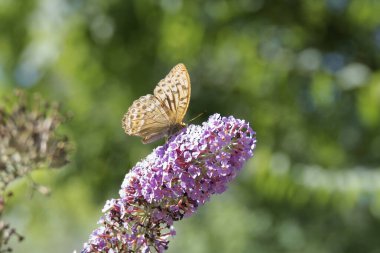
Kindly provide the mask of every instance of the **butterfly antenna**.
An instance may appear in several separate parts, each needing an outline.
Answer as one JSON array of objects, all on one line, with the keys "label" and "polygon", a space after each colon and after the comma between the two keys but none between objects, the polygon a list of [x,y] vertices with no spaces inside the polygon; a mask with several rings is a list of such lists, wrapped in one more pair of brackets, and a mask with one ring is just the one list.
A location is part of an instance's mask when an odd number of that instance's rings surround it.
[{"label": "butterfly antenna", "polygon": [[199,114],[193,118],[187,123],[189,123],[198,118],[205,113],[203,113],[203,112]]}]

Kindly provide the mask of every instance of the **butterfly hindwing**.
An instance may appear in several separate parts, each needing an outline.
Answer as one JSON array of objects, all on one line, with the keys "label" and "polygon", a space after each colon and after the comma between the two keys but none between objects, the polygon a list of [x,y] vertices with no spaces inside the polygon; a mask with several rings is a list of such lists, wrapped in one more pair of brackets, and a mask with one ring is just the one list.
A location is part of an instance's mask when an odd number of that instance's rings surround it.
[{"label": "butterfly hindwing", "polygon": [[168,124],[169,119],[165,112],[162,108],[158,99],[149,93],[148,95],[139,98],[138,100],[134,101],[132,105],[124,116],[123,119],[123,128],[127,134],[132,135],[143,137],[148,137],[151,135],[155,135],[162,132],[163,135],[167,132],[169,127]]}]

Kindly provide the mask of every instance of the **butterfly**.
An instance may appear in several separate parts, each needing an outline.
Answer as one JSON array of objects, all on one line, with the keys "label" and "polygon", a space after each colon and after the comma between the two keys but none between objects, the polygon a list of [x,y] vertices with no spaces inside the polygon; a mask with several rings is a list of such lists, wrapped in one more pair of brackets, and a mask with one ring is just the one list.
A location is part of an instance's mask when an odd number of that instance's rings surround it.
[{"label": "butterfly", "polygon": [[180,63],[173,67],[166,77],[158,83],[154,90],[153,95],[149,94],[141,97],[133,102],[124,116],[122,120],[122,126],[126,134],[136,136],[142,137],[142,143],[147,144],[155,141],[165,136],[170,136],[186,126],[182,121],[186,113],[190,101],[191,89],[190,78],[187,70],[184,64]]}]

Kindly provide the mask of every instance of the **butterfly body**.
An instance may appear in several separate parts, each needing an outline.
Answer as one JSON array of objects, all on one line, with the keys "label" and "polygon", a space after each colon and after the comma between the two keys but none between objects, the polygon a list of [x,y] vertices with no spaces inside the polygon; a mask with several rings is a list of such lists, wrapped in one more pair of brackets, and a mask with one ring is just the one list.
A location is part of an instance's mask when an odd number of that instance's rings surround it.
[{"label": "butterfly body", "polygon": [[144,144],[155,141],[165,136],[169,136],[175,133],[184,127],[185,125],[182,121],[186,113],[190,100],[191,88],[190,79],[186,67],[182,63],[174,66],[167,76],[158,83],[154,90],[153,95],[149,94],[141,97],[134,101],[123,118],[122,123],[123,128],[128,135],[140,136]]}]

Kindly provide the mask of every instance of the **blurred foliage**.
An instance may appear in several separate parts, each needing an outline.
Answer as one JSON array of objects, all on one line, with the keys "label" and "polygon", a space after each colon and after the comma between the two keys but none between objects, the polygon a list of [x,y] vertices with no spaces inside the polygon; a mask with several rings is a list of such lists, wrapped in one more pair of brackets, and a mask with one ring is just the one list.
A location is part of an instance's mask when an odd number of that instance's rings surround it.
[{"label": "blurred foliage", "polygon": [[12,248],[8,246],[10,240],[15,237],[21,242],[24,237],[19,234],[10,224],[3,220],[3,215],[10,198],[14,195],[8,188],[15,181],[25,177],[28,178],[32,186],[31,191],[37,190],[43,194],[49,194],[49,189],[33,181],[30,175],[33,171],[44,167],[51,168],[58,168],[63,166],[68,163],[68,140],[67,136],[60,136],[57,132],[57,128],[65,118],[60,114],[58,104],[52,104],[43,100],[39,96],[35,95],[33,99],[27,98],[23,92],[17,91],[13,94],[7,96],[3,96],[0,105],[0,252],[11,252]]},{"label": "blurred foliage", "polygon": [[63,166],[68,163],[68,140],[66,136],[58,136],[56,129],[62,122],[65,118],[59,114],[58,104],[52,105],[37,96],[28,100],[22,92],[17,92],[16,96],[2,97],[6,101],[5,105],[0,105],[0,136],[1,140],[0,145],[0,194],[4,191],[10,182],[29,173],[34,169],[43,167],[58,168]]},{"label": "blurred foliage", "polygon": [[[380,113],[380,15],[380,2],[371,0],[272,0],[197,1],[165,0],[106,1],[34,0],[0,0],[0,92],[5,94],[15,87],[24,87],[28,92],[37,91],[50,98],[61,102],[75,116],[67,128],[76,143],[76,152],[69,170],[59,172],[49,180],[40,175],[56,191],[49,200],[31,204],[31,211],[22,211],[17,225],[29,236],[17,252],[66,252],[80,248],[96,224],[102,206],[107,198],[116,196],[124,175],[132,166],[158,144],[142,145],[137,138],[125,136],[121,128],[121,117],[133,100],[152,91],[156,83],[179,61],[187,64],[192,82],[192,97],[187,119],[204,112],[198,124],[214,112],[243,118],[249,121],[257,132],[258,144],[255,156],[242,172],[227,194],[214,199],[195,216],[177,224],[178,234],[171,243],[169,252],[345,252],[380,252],[377,235],[380,231]],[[8,217],[17,217],[13,210]],[[22,186],[18,185],[16,190],[22,191]]]}]

